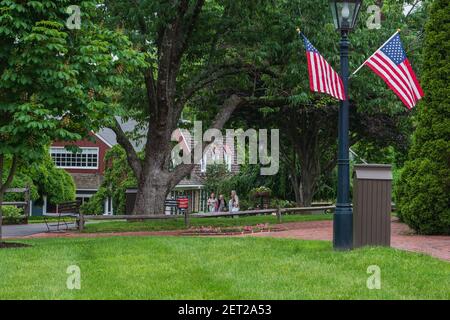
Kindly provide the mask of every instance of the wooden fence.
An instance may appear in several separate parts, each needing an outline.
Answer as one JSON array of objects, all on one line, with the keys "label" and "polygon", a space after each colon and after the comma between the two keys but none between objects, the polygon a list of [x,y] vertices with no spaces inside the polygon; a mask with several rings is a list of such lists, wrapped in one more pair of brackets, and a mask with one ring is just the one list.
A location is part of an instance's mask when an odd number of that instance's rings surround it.
[{"label": "wooden fence", "polygon": [[190,218],[210,218],[223,217],[246,216],[250,216],[271,214],[275,213],[277,217],[277,223],[282,223],[282,214],[293,213],[333,212],[336,207],[332,205],[327,206],[304,207],[292,208],[279,208],[255,210],[251,210],[231,212],[224,212],[200,214],[190,214],[186,210],[183,215],[85,215],[81,214],[78,216],[77,223],[80,231],[84,230],[84,225],[86,221],[113,220],[124,220],[131,221],[150,220],[173,219],[177,219],[184,218],[185,225],[187,228],[190,224]]}]

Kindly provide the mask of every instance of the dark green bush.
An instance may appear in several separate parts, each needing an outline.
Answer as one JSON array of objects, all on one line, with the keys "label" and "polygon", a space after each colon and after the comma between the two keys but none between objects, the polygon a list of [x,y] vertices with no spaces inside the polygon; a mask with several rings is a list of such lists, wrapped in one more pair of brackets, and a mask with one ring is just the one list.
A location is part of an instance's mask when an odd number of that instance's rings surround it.
[{"label": "dark green bush", "polygon": [[[74,182],[72,176],[63,169],[57,168],[54,164],[49,154],[47,152],[38,163],[31,164],[25,163],[21,163],[12,183],[11,187],[23,188],[24,187],[30,187],[32,200],[36,200],[45,194],[50,203],[56,204],[68,201],[72,201],[75,199],[76,191],[76,187]],[[23,194],[17,194],[9,193],[5,195],[5,201],[19,201],[23,200]]]},{"label": "dark green bush", "polygon": [[409,154],[409,158],[404,167],[396,184],[395,195],[399,211],[399,218],[419,233],[426,234],[450,234],[450,97],[449,77],[450,73],[449,51],[450,35],[450,25],[447,20],[450,12],[450,2],[443,0],[436,0],[432,6],[429,20],[425,28],[424,65],[424,71],[422,79],[425,96],[424,101],[418,105],[418,111],[417,128],[414,134],[413,144]]},{"label": "dark green bush", "polygon": [[400,219],[421,234],[444,234],[449,233],[450,219],[450,209],[448,201],[448,187],[444,183],[443,172],[436,163],[428,159],[419,159],[407,162],[401,174],[401,177],[396,190],[397,205],[400,209],[398,213]]}]

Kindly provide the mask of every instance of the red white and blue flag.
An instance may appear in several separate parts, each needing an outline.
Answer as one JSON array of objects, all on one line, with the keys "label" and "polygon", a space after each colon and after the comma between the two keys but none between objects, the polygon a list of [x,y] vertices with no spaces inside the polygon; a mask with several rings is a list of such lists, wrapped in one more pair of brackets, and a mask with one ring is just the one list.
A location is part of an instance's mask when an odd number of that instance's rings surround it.
[{"label": "red white and blue flag", "polygon": [[423,91],[413,70],[406,56],[398,31],[379,49],[364,63],[383,79],[386,84],[392,89],[405,105],[408,109],[412,109],[424,95]]},{"label": "red white and blue flag", "polygon": [[340,100],[345,100],[345,92],[343,83],[341,78],[321,55],[317,49],[313,46],[303,33],[300,33],[303,39],[306,50],[306,54],[308,63],[309,79],[311,91],[316,92],[326,93]]}]

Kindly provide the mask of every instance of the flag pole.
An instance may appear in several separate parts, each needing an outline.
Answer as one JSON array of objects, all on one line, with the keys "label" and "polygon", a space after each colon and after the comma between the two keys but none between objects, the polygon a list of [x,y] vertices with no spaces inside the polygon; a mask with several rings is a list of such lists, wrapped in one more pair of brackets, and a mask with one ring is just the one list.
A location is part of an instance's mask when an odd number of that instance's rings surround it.
[{"label": "flag pole", "polygon": [[381,48],[387,43],[402,30],[398,29],[397,30],[385,43],[384,43],[368,58],[351,74],[351,76],[355,75],[365,64],[365,63],[373,57],[378,51]]}]

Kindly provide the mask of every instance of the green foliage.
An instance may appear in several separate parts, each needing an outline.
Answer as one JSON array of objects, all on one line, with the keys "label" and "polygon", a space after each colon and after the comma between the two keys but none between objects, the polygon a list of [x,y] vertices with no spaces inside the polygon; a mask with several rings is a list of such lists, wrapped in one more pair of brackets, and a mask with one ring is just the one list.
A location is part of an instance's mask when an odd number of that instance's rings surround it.
[{"label": "green foliage", "polygon": [[211,164],[207,166],[204,184],[206,189],[209,192],[215,192],[217,195],[222,193],[228,194],[232,190],[227,190],[223,188],[223,182],[228,179],[232,176],[228,170],[226,164]]},{"label": "green foliage", "polygon": [[225,195],[228,198],[232,190],[236,190],[239,197],[240,205],[242,202],[242,200],[248,199],[250,191],[254,186],[257,182],[259,177],[259,166],[242,165],[238,174],[232,176],[227,179],[224,179],[219,182],[216,190],[218,194],[220,193]]},{"label": "green foliage", "polygon": [[63,202],[72,201],[75,199],[76,187],[71,175],[64,170],[56,167],[47,151],[46,153],[41,161],[30,166],[25,167],[25,166],[20,167],[18,175],[25,175],[31,179],[36,189],[37,193],[41,196],[46,195],[49,203],[58,204]]},{"label": "green foliage", "polygon": [[450,234],[450,112],[450,89],[448,85],[450,78],[450,62],[449,57],[450,47],[450,25],[447,20],[450,13],[450,2],[443,0],[436,0],[432,6],[429,20],[425,28],[424,65],[423,81],[425,94],[424,102],[418,106],[417,128],[414,134],[413,144],[409,156],[396,187],[396,198],[399,209],[399,217],[418,232],[425,234]]},{"label": "green foliage", "polygon": [[396,187],[397,204],[399,209],[398,215],[401,220],[405,222],[412,228],[421,234],[450,234],[450,218],[449,195],[448,183],[449,171],[439,167],[439,164],[430,159],[425,158],[408,161],[404,168],[399,182]]},{"label": "green foliage", "polygon": [[271,199],[271,207],[274,208],[280,207],[281,208],[291,208],[296,206],[296,204],[295,202],[283,199]]},{"label": "green foliage", "polygon": [[21,216],[23,215],[23,209],[15,206],[3,206],[2,209],[3,218],[7,224],[15,224],[20,223],[21,219],[22,220]]},{"label": "green foliage", "polygon": [[[15,188],[21,188],[30,187],[30,200],[37,200],[42,196],[46,195],[47,199],[50,203],[57,204],[62,202],[71,201],[75,199],[76,186],[71,175],[64,170],[56,167],[51,159],[47,148],[45,153],[42,157],[41,161],[30,164],[27,162],[20,163],[10,187]],[[23,194],[15,193],[8,193],[4,195],[6,201],[23,201]],[[9,158],[6,162],[10,162]]]},{"label": "green foliage", "polygon": [[[98,128],[100,120],[109,115],[114,108],[114,96],[120,93],[120,89],[132,84],[126,75],[145,65],[142,55],[132,49],[131,44],[123,34],[106,29],[95,21],[97,12],[97,1],[69,0],[58,0],[22,1],[0,0],[0,156],[11,155],[28,165],[43,159],[46,153],[46,147],[52,140],[70,141],[77,140],[86,135],[92,129]],[[69,16],[65,10],[70,5],[79,5],[82,13],[81,29],[72,31],[65,27],[65,23]],[[67,177],[60,175],[61,179],[68,181]],[[59,196],[55,194],[55,200],[59,201]],[[60,199],[67,198],[64,193]]]},{"label": "green foliage", "polygon": [[[32,200],[37,200],[39,197],[38,189],[33,180],[31,177],[21,172],[18,172],[15,176],[10,186],[12,188],[22,188],[29,187],[30,189],[30,196]],[[22,193],[6,193],[4,197],[6,202],[7,201],[23,201],[24,199],[24,194]]]},{"label": "green foliage", "polygon": [[6,219],[16,219],[20,218],[21,215],[23,215],[23,209],[15,206],[11,206],[7,205],[8,206],[3,206],[3,217]]},{"label": "green foliage", "polygon": [[111,164],[105,170],[103,183],[95,195],[81,207],[81,212],[85,214],[102,214],[104,201],[109,197],[112,197],[114,210],[115,214],[125,214],[125,192],[127,188],[136,187],[137,181],[131,169],[128,164],[125,151],[118,144],[108,151],[105,157],[105,162]]}]

